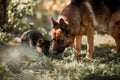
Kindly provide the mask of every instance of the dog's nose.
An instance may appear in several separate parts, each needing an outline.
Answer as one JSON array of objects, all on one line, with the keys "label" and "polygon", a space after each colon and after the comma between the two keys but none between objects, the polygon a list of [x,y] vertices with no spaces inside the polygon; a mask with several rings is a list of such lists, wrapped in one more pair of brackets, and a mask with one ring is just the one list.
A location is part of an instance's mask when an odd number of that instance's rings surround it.
[{"label": "dog's nose", "polygon": [[63,53],[65,48],[61,48],[57,49],[53,49],[53,54],[57,55],[58,54],[62,54]]},{"label": "dog's nose", "polygon": [[49,51],[42,51],[46,56],[49,55]]}]

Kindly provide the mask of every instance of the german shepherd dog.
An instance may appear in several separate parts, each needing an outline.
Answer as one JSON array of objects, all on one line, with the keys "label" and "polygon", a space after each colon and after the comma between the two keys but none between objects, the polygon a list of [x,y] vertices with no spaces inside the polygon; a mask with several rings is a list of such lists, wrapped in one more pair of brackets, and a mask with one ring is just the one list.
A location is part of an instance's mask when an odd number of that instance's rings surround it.
[{"label": "german shepherd dog", "polygon": [[119,52],[120,50],[120,0],[67,0],[65,7],[63,9],[58,17],[57,21],[52,18],[51,19],[51,36],[53,41],[53,51],[57,53],[62,53],[66,47],[68,47],[74,44],[75,54],[75,56],[77,56],[81,49],[81,44],[82,36],[85,35],[87,36],[87,47],[86,58],[91,58],[94,50],[93,51],[94,43],[94,31],[97,30],[103,31],[107,31],[112,35],[116,42],[117,48],[117,52]]},{"label": "german shepherd dog", "polygon": [[49,54],[50,40],[46,39],[42,34],[42,33],[36,30],[27,30],[29,31],[25,31],[20,37],[21,38],[17,38],[16,37],[15,42],[19,43],[18,42],[22,44],[23,45],[28,45],[33,48],[35,47],[39,53],[40,52],[46,53],[44,54],[47,55]]}]

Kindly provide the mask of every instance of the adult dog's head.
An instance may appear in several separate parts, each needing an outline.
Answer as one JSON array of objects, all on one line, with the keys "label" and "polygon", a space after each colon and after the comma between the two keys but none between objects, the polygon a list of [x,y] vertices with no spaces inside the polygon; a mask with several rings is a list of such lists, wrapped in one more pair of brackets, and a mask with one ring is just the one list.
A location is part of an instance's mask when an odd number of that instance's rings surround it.
[{"label": "adult dog's head", "polygon": [[56,53],[54,54],[59,53],[63,53],[64,49],[72,44],[74,40],[73,36],[70,34],[70,28],[69,24],[66,24],[64,20],[64,19],[61,18],[58,22],[56,21],[52,18],[51,19],[52,27],[51,31],[51,35],[53,42],[53,51]]}]

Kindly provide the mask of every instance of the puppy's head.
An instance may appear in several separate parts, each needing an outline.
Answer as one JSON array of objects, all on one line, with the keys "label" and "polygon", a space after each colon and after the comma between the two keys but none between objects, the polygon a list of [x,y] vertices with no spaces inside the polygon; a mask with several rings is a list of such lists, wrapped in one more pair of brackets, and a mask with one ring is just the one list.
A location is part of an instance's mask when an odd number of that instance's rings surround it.
[{"label": "puppy's head", "polygon": [[50,54],[49,53],[50,43],[50,41],[42,38],[38,40],[36,46],[36,48],[38,52],[42,52],[46,55]]},{"label": "puppy's head", "polygon": [[56,22],[52,17],[51,19],[52,28],[51,31],[51,35],[53,42],[53,51],[56,53],[63,53],[64,49],[69,46],[73,43],[74,39],[70,34],[70,29],[69,25],[65,23],[65,22],[62,18],[58,21],[60,22]]}]

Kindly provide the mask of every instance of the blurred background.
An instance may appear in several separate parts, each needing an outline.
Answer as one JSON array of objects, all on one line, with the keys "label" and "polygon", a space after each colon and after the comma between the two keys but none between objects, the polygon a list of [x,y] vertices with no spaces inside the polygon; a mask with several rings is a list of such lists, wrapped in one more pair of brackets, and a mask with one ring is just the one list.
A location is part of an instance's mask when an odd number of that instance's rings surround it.
[{"label": "blurred background", "polygon": [[59,12],[61,9],[65,4],[65,0],[0,0],[0,42],[7,42],[13,38],[13,37],[18,36],[25,31],[29,29],[35,29],[39,30],[44,34],[48,34],[48,33],[50,30],[50,17],[53,16],[55,18],[57,18],[57,16],[59,13]]},{"label": "blurred background", "polygon": [[10,41],[12,41],[15,37],[19,37],[24,31],[31,29],[35,29],[41,31],[43,35],[48,35],[50,30],[51,25],[50,22],[50,18],[53,17],[56,19],[59,14],[59,13],[63,8],[65,4],[65,0],[4,0],[0,0],[0,80],[120,80],[120,54],[112,55],[112,51],[114,51],[115,46],[115,42],[113,38],[107,34],[103,32],[102,33],[98,33],[96,32],[94,36],[95,38],[94,42],[95,44],[95,48],[93,57],[91,60],[87,60],[83,57],[86,55],[86,49],[87,37],[83,35],[82,45],[80,54],[77,60],[74,56],[74,51],[72,47],[67,48],[64,52],[63,54],[57,55],[52,55],[52,51],[50,56],[44,56],[43,54],[39,54],[34,50],[30,48],[21,46],[13,46],[9,45]]}]

